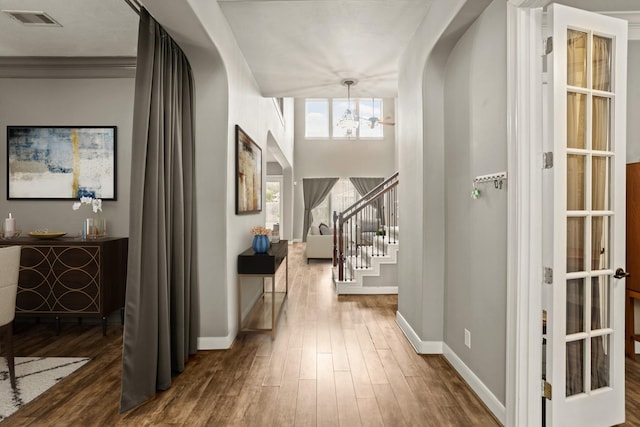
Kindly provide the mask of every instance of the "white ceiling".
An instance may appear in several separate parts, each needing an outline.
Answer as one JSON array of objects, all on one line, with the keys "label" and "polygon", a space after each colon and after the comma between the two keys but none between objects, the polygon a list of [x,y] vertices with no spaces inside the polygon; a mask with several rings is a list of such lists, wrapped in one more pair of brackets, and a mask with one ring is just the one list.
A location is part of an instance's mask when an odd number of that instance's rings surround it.
[{"label": "white ceiling", "polygon": [[62,25],[62,27],[34,27],[26,26],[11,18],[6,13],[0,13],[0,56],[60,56],[64,57],[83,56],[122,56],[129,57],[136,56],[138,17],[123,0],[0,0],[0,10],[37,11],[45,12]]},{"label": "white ceiling", "polygon": [[339,84],[343,78],[355,78],[359,82],[352,90],[352,96],[363,97],[375,96],[392,97],[397,93],[398,59],[427,13],[433,0],[217,0],[223,12],[254,75],[265,96],[297,96],[302,97],[325,96],[346,96],[346,88]]},{"label": "white ceiling", "polygon": [[[346,90],[339,82],[344,78],[354,78],[360,81],[352,90],[353,97],[396,96],[398,59],[434,0],[217,0],[262,91],[265,96],[346,96]],[[56,57],[110,56],[131,57],[136,53],[138,17],[123,0],[0,0],[0,9],[43,11],[61,23],[62,27],[26,27],[0,12],[0,57]],[[559,2],[585,9],[599,11],[640,11],[640,0],[563,0]]]}]

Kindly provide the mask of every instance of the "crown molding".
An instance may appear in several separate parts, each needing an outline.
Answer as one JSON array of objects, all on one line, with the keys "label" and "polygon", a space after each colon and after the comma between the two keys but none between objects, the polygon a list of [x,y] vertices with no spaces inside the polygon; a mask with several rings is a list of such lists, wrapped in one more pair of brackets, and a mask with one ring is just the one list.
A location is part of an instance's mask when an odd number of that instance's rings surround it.
[{"label": "crown molding", "polygon": [[135,78],[136,57],[0,57],[0,78],[50,78],[54,79],[75,78]]}]

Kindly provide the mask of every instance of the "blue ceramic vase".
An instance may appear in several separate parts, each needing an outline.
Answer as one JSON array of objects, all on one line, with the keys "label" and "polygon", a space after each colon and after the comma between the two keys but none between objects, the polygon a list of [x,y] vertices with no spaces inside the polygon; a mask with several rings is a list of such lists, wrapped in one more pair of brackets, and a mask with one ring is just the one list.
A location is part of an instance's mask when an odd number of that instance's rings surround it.
[{"label": "blue ceramic vase", "polygon": [[264,235],[255,235],[253,241],[252,246],[253,250],[257,253],[266,253],[269,249],[270,244],[269,237],[270,236]]}]

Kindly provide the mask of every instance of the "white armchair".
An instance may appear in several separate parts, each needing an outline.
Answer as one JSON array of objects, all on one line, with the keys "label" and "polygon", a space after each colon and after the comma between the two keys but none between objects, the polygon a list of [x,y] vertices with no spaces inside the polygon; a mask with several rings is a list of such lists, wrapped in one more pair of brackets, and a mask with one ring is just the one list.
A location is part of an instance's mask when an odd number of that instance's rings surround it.
[{"label": "white armchair", "polygon": [[15,316],[15,307],[18,282],[21,248],[20,246],[8,246],[10,247],[0,248],[0,280],[0,334],[4,334],[5,340],[5,353],[9,370],[11,388],[16,389],[16,383],[14,361],[12,338],[13,321]]},{"label": "white armchair", "polygon": [[318,226],[311,226],[307,235],[306,250],[307,264],[311,258],[324,259],[333,259],[333,231],[329,234],[321,235]]}]

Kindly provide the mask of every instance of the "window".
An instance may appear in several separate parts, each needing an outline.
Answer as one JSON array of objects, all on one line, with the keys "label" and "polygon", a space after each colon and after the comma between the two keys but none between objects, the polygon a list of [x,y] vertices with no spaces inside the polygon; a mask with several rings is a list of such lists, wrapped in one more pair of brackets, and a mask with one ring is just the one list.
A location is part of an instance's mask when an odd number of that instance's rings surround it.
[{"label": "window", "polygon": [[327,99],[307,99],[305,109],[305,138],[329,138],[329,104]]},{"label": "window", "polygon": [[359,136],[362,138],[383,138],[383,125],[375,123],[373,125],[368,119],[374,117],[380,120],[384,120],[383,113],[383,106],[382,99],[376,98],[369,99],[359,99],[359,114],[362,119],[359,128]]},{"label": "window", "polygon": [[[360,118],[358,127],[350,132],[337,126],[338,121],[342,118],[349,105],[348,98],[336,98],[332,99],[305,99],[305,137],[311,139],[315,138],[354,139],[380,139],[384,137],[383,126],[368,120],[373,117],[383,121],[383,102],[381,98],[368,98],[358,99],[353,97],[350,101],[350,108],[354,116]],[[331,117],[331,125],[328,124]]]},{"label": "window", "polygon": [[282,178],[273,178],[267,177],[266,188],[266,215],[265,224],[266,228],[272,229],[274,224],[281,224],[281,198]]},{"label": "window", "polygon": [[333,211],[341,212],[357,201],[360,197],[352,183],[348,178],[341,178],[336,183],[329,194],[321,204],[312,210],[313,220],[314,224],[318,225],[321,223],[327,224],[329,227],[333,227]]}]

